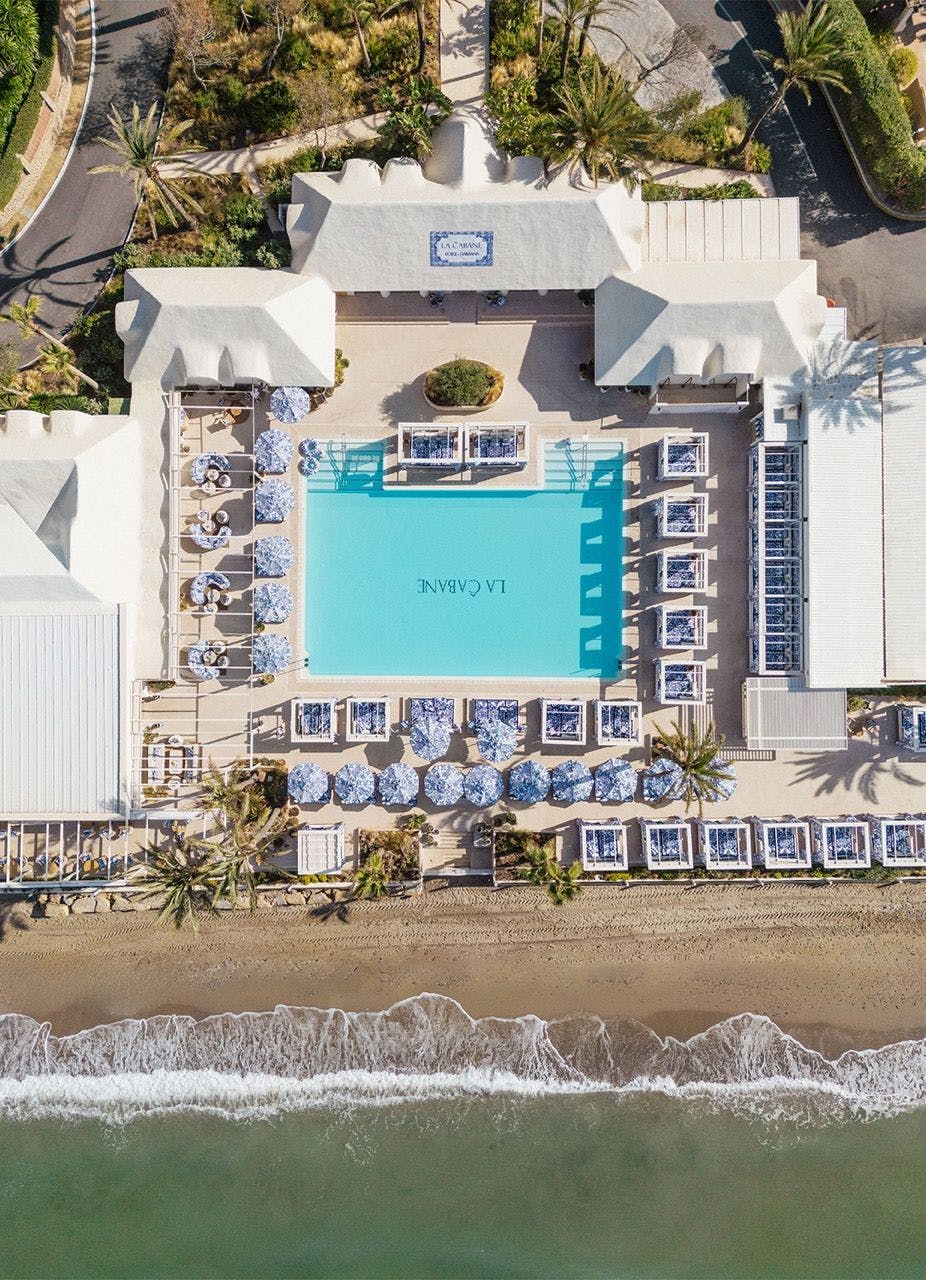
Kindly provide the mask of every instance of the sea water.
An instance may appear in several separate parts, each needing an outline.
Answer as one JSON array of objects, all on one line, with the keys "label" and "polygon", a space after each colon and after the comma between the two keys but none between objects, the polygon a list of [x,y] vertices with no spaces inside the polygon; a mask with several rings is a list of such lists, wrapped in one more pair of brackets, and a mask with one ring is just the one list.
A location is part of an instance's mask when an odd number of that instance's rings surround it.
[{"label": "sea water", "polygon": [[407,1277],[790,1277],[921,1276],[926,1252],[926,1041],[916,1040],[827,1059],[752,1014],[729,1020],[686,1042],[660,1038],[639,1023],[575,1019],[550,1024],[536,1018],[472,1020],[450,999],[426,995],[375,1015],[281,1007],[266,1014],[124,1022],[61,1038],[17,1014],[0,1018],[0,1275],[22,1277],[400,1276]]}]

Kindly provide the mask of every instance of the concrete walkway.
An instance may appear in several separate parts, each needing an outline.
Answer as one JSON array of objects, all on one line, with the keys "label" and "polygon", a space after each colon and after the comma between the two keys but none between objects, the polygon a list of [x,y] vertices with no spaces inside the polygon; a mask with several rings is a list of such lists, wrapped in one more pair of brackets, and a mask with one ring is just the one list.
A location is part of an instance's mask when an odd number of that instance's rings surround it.
[{"label": "concrete walkway", "polygon": [[441,0],[440,19],[441,29],[440,62],[442,90],[456,108],[480,108],[488,86],[489,34],[488,12],[486,0],[468,5],[464,0]]}]

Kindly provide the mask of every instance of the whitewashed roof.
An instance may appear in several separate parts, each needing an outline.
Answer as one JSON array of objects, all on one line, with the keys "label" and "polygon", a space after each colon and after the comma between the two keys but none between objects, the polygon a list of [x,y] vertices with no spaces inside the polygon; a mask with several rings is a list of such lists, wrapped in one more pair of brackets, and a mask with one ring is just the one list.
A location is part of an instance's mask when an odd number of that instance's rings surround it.
[{"label": "whitewashed roof", "polygon": [[748,199],[656,201],[644,203],[644,226],[641,250],[643,262],[797,261],[800,257],[799,202],[797,198],[746,198]]},{"label": "whitewashed roof", "polygon": [[805,477],[805,507],[807,519],[805,570],[805,661],[807,686],[811,688],[870,687],[882,680],[884,665],[883,575],[882,562],[882,437],[880,405],[875,397],[819,398],[811,393],[805,402],[806,438]]},{"label": "whitewashed roof", "polygon": [[808,689],[803,676],[783,676],[779,677],[748,677],[745,683],[744,718],[744,734],[749,750],[832,751],[845,749],[847,742],[846,693],[844,688]]},{"label": "whitewashed roof", "polygon": [[125,345],[124,369],[127,381],[153,381],[166,388],[193,383],[229,385],[251,381],[312,386],[334,385],[335,297],[326,282],[290,272],[239,268],[147,268],[126,272],[124,300],[116,306],[116,328]]},{"label": "whitewashed roof", "polygon": [[886,676],[892,682],[918,682],[926,680],[926,531],[923,512],[926,508],[926,350],[919,347],[886,348],[883,352],[883,414]]},{"label": "whitewashed roof", "polygon": [[[457,112],[435,131],[433,153],[423,166],[414,160],[391,159],[383,169],[366,159],[350,159],[339,172],[294,175],[287,223],[295,270],[324,278],[336,292],[440,290],[518,290],[595,288],[610,272],[630,270],[639,265],[643,203],[616,183],[596,187],[572,180],[564,170],[548,178],[539,159],[527,156],[506,160],[495,148],[486,124],[477,113]],[[442,264],[433,239],[450,234],[482,244],[486,252],[462,254],[454,265]]]},{"label": "whitewashed roof", "polygon": [[0,616],[0,816],[5,818],[98,816],[120,812],[122,798],[120,747],[120,618],[115,606],[90,605],[85,612],[28,611]]},{"label": "whitewashed roof", "polygon": [[633,273],[614,274],[597,288],[595,303],[595,374],[599,385],[656,385],[669,376],[714,377],[746,374],[753,381],[772,375],[788,377],[805,368],[825,320],[826,301],[817,294],[815,261],[727,261],[721,270],[712,262],[649,263]]}]

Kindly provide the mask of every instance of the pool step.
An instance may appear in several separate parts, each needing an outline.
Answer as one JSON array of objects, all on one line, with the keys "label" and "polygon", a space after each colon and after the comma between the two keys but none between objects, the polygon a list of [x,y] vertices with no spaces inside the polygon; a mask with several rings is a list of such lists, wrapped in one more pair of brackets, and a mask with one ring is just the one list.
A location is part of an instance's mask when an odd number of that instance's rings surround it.
[{"label": "pool step", "polygon": [[543,457],[543,487],[550,490],[567,491],[582,491],[620,483],[623,464],[623,451],[620,442],[583,440],[580,436],[569,439],[545,442]]},{"label": "pool step", "polygon": [[369,441],[349,444],[345,440],[319,440],[322,454],[318,469],[314,474],[306,478],[306,487],[311,490],[350,490],[381,487],[383,481],[384,451],[382,443]]}]

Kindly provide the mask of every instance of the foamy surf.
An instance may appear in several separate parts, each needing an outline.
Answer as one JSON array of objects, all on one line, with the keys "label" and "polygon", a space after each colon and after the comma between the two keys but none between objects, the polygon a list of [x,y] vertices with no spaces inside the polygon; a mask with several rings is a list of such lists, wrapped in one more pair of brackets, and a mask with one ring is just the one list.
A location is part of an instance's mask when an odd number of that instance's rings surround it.
[{"label": "foamy surf", "polygon": [[558,1095],[666,1096],[710,1111],[723,1110],[771,1122],[818,1123],[891,1116],[926,1104],[926,1040],[908,1040],[876,1049],[848,1051],[831,1060],[787,1034],[767,1018],[747,1013],[724,1021],[687,1040],[662,1037],[640,1023],[583,1017],[549,1022],[536,1017],[472,1019],[454,999],[426,994],[374,1013],[282,1006],[264,1013],[226,1014],[202,1019],[173,1015],[103,1025],[68,1036],[53,1036],[49,1026],[18,1014],[0,1015],[0,1118],[96,1119],[119,1124],[144,1115],[195,1111],[237,1119],[258,1119],[307,1110],[353,1111],[362,1108],[486,1098],[530,1099]]}]

